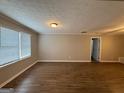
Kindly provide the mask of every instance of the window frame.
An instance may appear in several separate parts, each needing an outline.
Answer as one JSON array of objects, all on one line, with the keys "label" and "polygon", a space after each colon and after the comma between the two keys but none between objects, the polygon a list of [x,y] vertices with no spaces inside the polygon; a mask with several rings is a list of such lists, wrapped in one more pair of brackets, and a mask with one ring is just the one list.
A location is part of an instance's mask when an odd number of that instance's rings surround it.
[{"label": "window frame", "polygon": [[[17,60],[9,61],[9,62],[0,65],[0,68],[4,67],[26,59],[29,58],[32,56],[32,35],[30,33],[27,33],[22,31],[17,31],[10,28],[7,28],[7,27],[2,27],[2,26],[0,27],[0,35],[1,35],[2,28],[4,28],[4,29],[12,30],[15,31],[19,33],[18,39],[19,38],[18,44],[20,45],[18,47],[19,47],[18,52],[19,52],[19,58]],[[30,51],[30,55],[27,56],[22,56],[22,53],[21,53],[22,52],[22,43],[21,42],[22,42],[22,39],[21,39],[22,37],[21,37],[21,33],[26,33],[26,34],[30,35],[30,49],[31,49],[31,51]],[[0,40],[0,44],[1,44],[1,40]],[[1,38],[0,38],[1,39]]]},{"label": "window frame", "polygon": [[[30,57],[32,55],[32,45],[31,45],[32,43],[31,42],[32,41],[32,37],[31,34],[25,32],[19,32],[19,57],[20,59],[26,58],[26,57]],[[24,34],[28,34],[30,36],[30,55],[27,56],[28,55],[24,56],[22,55],[22,34],[24,33]],[[21,33],[23,33],[21,34]]]}]

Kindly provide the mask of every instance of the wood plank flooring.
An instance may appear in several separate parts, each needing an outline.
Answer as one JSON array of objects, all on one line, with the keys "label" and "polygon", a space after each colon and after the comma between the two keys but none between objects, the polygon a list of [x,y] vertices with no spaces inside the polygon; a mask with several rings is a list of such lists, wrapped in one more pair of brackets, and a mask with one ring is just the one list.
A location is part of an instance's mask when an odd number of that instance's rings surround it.
[{"label": "wood plank flooring", "polygon": [[36,65],[27,71],[25,72],[17,78],[5,86],[5,88],[14,88],[16,91],[16,93],[124,93],[124,66],[123,64],[115,63],[37,63]]}]

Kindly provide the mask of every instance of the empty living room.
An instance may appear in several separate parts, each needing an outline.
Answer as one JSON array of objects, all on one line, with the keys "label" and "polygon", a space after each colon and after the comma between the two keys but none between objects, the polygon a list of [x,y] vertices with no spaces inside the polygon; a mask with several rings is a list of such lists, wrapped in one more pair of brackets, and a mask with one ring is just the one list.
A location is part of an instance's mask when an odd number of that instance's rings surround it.
[{"label": "empty living room", "polygon": [[124,93],[124,29],[124,0],[0,0],[0,93]]}]

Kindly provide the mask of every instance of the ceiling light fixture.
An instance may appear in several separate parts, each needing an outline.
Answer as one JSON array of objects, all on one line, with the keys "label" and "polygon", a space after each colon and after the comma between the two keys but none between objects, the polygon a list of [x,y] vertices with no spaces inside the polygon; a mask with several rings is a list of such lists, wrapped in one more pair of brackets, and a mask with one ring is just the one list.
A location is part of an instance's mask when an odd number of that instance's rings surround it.
[{"label": "ceiling light fixture", "polygon": [[55,28],[59,25],[56,23],[52,23],[49,25],[53,28]]}]

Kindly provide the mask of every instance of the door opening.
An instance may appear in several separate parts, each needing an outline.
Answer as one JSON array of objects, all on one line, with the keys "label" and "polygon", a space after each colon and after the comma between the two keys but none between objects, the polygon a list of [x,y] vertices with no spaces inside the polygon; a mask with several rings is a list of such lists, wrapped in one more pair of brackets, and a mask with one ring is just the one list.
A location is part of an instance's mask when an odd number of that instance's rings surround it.
[{"label": "door opening", "polygon": [[100,38],[98,37],[92,37],[91,40],[92,43],[91,46],[92,44],[91,49],[91,62],[100,62]]}]

